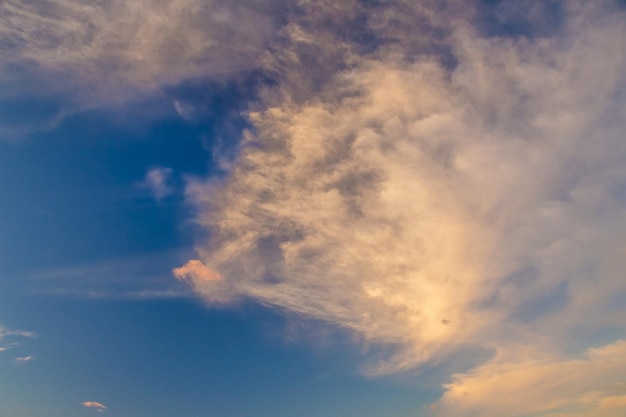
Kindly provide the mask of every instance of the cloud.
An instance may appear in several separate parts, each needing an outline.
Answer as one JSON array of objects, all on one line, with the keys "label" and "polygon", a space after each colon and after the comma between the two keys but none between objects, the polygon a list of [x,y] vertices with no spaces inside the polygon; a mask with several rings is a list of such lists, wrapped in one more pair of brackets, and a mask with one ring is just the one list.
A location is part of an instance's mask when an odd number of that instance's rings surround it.
[{"label": "cloud", "polygon": [[[280,2],[272,0],[255,0],[245,3],[216,0],[191,0],[126,2],[121,0],[84,2],[73,0],[45,0],[36,3],[10,0],[0,4],[0,53],[3,57],[0,67],[0,110],[13,116],[6,118],[0,116],[0,140],[16,140],[31,133],[54,128],[69,115],[95,107],[115,105],[136,99],[163,95],[162,87],[176,85],[186,79],[199,77],[230,78],[236,73],[258,68],[267,44],[274,35],[281,11]],[[48,103],[55,103],[50,109]]]},{"label": "cloud", "polygon": [[[367,54],[354,55],[355,43],[346,41],[346,66],[325,66],[326,54],[335,54],[337,45],[318,51],[325,78],[309,84],[304,94],[288,77],[273,91],[267,108],[249,115],[254,129],[245,135],[241,153],[226,182],[193,183],[188,191],[201,210],[200,223],[210,231],[210,240],[198,248],[200,266],[223,279],[207,279],[197,272],[184,274],[195,290],[210,303],[245,298],[335,325],[359,335],[367,344],[383,346],[382,353],[363,367],[367,374],[406,372],[424,363],[444,360],[458,350],[478,347],[501,354],[521,345],[533,351],[564,351],[568,343],[580,351],[593,346],[593,340],[579,338],[604,329],[616,338],[624,329],[624,283],[626,232],[617,226],[626,222],[626,147],[623,140],[626,78],[626,56],[620,42],[626,29],[622,11],[571,2],[564,24],[550,37],[484,37],[466,20],[460,20],[445,40],[456,64],[448,65],[426,42],[410,42],[424,34],[392,32],[391,24],[378,29],[377,36],[397,39]],[[301,61],[312,44],[323,49],[326,29],[303,31],[304,24],[290,32],[287,52],[300,67],[299,80],[314,76]],[[409,6],[402,2],[391,2],[390,16]]]},{"label": "cloud", "polygon": [[36,357],[28,355],[30,356],[19,357],[15,358],[15,363],[18,365],[20,365],[31,361],[35,359],[35,358]]},{"label": "cloud", "polygon": [[[93,89],[108,88],[117,83],[145,87],[149,87],[198,75],[214,74],[248,67],[264,49],[264,44],[272,32],[273,24],[271,16],[261,8],[272,3],[260,1],[251,2],[248,7],[240,7],[230,2],[216,1],[177,0],[172,2],[150,2],[98,1],[87,3],[70,0],[48,0],[35,4],[7,1],[0,12],[0,34],[8,41],[2,44],[8,58],[2,62],[5,69],[11,65],[24,65],[27,61],[41,69],[72,73],[86,82],[97,81]],[[245,25],[237,24],[245,20]]]},{"label": "cloud", "polygon": [[177,298],[187,298],[192,296],[192,291],[185,285],[171,279],[171,265],[176,264],[189,255],[178,251],[160,251],[130,258],[114,258],[86,264],[70,265],[59,267],[48,267],[34,270],[24,278],[29,284],[28,289],[34,293],[77,298],[150,299]]},{"label": "cloud", "polygon": [[172,169],[168,168],[158,167],[151,169],[147,172],[144,180],[141,186],[150,189],[155,199],[159,201],[173,193],[175,189],[169,184],[171,183]]},{"label": "cloud", "polygon": [[622,340],[609,345],[587,351],[583,356],[569,359],[546,358],[544,353],[532,359],[499,358],[482,365],[466,374],[453,375],[453,382],[445,386],[447,391],[439,403],[436,415],[446,416],[453,415],[492,417],[505,415],[510,417],[525,416],[586,416],[591,417],[601,415],[607,417],[623,415],[626,408],[626,341]]},{"label": "cloud", "polygon": [[[204,283],[216,282],[221,280],[222,276],[218,273],[208,268],[200,261],[196,259],[188,260],[187,263],[179,268],[173,268],[172,273],[178,280],[187,282],[196,289]],[[218,295],[207,295],[207,299],[214,303],[229,302],[228,298],[222,298]]]},{"label": "cloud", "polygon": [[86,401],[81,403],[84,407],[93,409],[98,412],[104,412],[107,408],[106,406],[98,402],[90,401]]},{"label": "cloud", "polygon": [[37,337],[36,333],[29,331],[17,330],[13,330],[1,325],[0,326],[0,352],[6,350],[11,347],[19,346],[19,342],[11,340],[17,338],[33,338]]}]

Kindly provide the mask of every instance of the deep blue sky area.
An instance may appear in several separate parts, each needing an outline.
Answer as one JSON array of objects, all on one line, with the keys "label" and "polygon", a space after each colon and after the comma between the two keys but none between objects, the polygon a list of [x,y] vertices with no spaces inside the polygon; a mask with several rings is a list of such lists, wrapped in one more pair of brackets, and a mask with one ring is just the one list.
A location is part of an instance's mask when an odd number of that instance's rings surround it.
[{"label": "deep blue sky area", "polygon": [[[414,415],[420,399],[407,381],[364,380],[347,372],[352,364],[337,362],[342,359],[338,349],[321,348],[316,354],[302,345],[287,341],[282,320],[262,308],[239,308],[233,311],[218,312],[191,301],[128,301],[59,299],[52,300],[40,297],[16,298],[25,314],[11,321],[13,325],[35,328],[39,336],[18,348],[36,357],[36,361],[19,366],[4,362],[0,368],[3,376],[0,393],[1,413],[12,416],[47,415],[53,417],[67,415],[87,415],[76,408],[76,404],[94,397],[109,406],[108,414],[116,416],[168,415],[193,416],[269,416],[278,415],[343,416],[377,416],[390,408],[399,416]],[[10,318],[16,306],[3,302],[1,313]]]}]

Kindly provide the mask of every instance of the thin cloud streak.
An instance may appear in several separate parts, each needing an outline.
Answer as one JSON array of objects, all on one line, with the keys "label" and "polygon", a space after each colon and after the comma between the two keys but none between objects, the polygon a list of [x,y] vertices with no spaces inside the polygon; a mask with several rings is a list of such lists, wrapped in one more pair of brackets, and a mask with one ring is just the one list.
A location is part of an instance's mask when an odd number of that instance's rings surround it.
[{"label": "thin cloud streak", "polygon": [[19,346],[19,342],[18,342],[13,339],[26,338],[35,338],[37,337],[36,333],[31,331],[15,330],[10,329],[0,324],[0,352],[4,351],[12,347]]},{"label": "thin cloud streak", "polygon": [[127,258],[120,258],[108,259],[88,264],[70,265],[63,267],[45,268],[33,271],[25,277],[29,283],[28,289],[34,293],[76,298],[117,299],[134,299],[139,300],[185,298],[193,297],[193,292],[186,286],[170,279],[170,265],[184,259],[185,254],[175,251],[166,251]]},{"label": "thin cloud streak", "polygon": [[35,359],[35,358],[36,357],[28,355],[30,356],[19,357],[15,358],[15,362],[17,365],[21,365],[31,361]]}]

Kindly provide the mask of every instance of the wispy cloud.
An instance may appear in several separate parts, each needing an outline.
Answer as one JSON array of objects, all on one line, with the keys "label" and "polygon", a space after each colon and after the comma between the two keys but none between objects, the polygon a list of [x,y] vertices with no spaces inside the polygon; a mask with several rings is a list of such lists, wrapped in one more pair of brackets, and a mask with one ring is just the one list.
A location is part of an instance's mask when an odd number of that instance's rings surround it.
[{"label": "wispy cloud", "polygon": [[590,417],[602,415],[608,417],[621,416],[626,408],[626,341],[622,340],[606,346],[590,350],[580,357],[564,359],[546,357],[545,353],[536,352],[537,356],[522,358],[497,358],[465,374],[453,375],[453,382],[446,386],[447,391],[439,403],[438,414],[442,416],[457,415],[482,417],[511,416],[571,416]]},{"label": "wispy cloud", "polygon": [[35,359],[35,357],[30,355],[29,356],[19,357],[15,358],[15,362],[17,365],[21,365],[31,361]]},{"label": "wispy cloud", "polygon": [[159,201],[170,195],[175,191],[171,184],[172,169],[170,168],[156,167],[149,170],[146,174],[144,180],[139,186],[150,189],[155,199]]},{"label": "wispy cloud", "polygon": [[27,276],[29,283],[29,289],[34,292],[67,297],[88,298],[146,299],[181,298],[191,297],[192,293],[188,287],[172,280],[170,274],[171,266],[185,256],[182,252],[161,252],[128,258],[108,259],[92,263],[40,269],[32,272]]},{"label": "wispy cloud", "polygon": [[10,329],[4,326],[0,325],[0,352],[6,350],[11,347],[19,346],[20,343],[17,341],[21,338],[34,338],[38,336],[35,333],[30,331],[16,330]]},{"label": "wispy cloud", "polygon": [[[144,86],[154,86],[191,76],[231,71],[248,66],[263,52],[266,39],[272,35],[273,21],[266,8],[238,7],[230,2],[218,1],[177,0],[173,2],[138,3],[98,1],[87,3],[70,0],[46,0],[35,4],[13,1],[5,2],[0,12],[0,33],[7,42],[3,45],[7,58],[3,63],[6,67],[30,61],[44,70],[69,72],[86,81],[98,81],[96,88],[111,88],[113,82]],[[260,1],[259,6],[272,3]],[[244,20],[246,25],[236,24]]]},{"label": "wispy cloud", "polygon": [[107,408],[106,406],[101,403],[92,401],[86,401],[81,403],[84,407],[92,409],[98,412],[103,412],[108,409]]},{"label": "wispy cloud", "polygon": [[[256,0],[243,7],[235,2],[219,0],[180,0],[164,2],[128,2],[119,0],[84,2],[73,0],[45,0],[34,3],[9,0],[0,3],[0,54],[4,57],[0,63],[0,107],[11,109],[21,105],[30,117],[21,122],[15,117],[5,119],[0,114],[0,140],[14,139],[37,130],[52,128],[70,114],[96,106],[109,105],[148,95],[162,95],[161,86],[174,85],[185,79],[203,76],[220,77],[259,66],[268,40],[274,36],[277,16],[280,12],[273,0]],[[51,101],[55,101],[57,107],[38,114],[37,110]]]}]

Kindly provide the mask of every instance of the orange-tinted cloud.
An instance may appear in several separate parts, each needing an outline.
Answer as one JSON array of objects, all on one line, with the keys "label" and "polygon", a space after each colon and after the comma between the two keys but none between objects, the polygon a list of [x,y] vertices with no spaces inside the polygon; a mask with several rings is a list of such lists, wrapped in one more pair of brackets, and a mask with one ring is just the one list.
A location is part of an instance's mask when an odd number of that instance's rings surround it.
[{"label": "orange-tinted cloud", "polygon": [[199,282],[208,282],[221,280],[221,276],[216,272],[207,267],[199,260],[189,260],[186,264],[181,267],[173,269],[173,275],[180,280],[187,280]]},{"label": "orange-tinted cloud", "polygon": [[81,403],[84,407],[93,409],[97,411],[98,412],[104,412],[107,408],[106,406],[101,403],[93,401],[86,401]]}]

